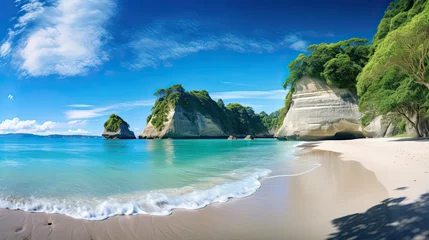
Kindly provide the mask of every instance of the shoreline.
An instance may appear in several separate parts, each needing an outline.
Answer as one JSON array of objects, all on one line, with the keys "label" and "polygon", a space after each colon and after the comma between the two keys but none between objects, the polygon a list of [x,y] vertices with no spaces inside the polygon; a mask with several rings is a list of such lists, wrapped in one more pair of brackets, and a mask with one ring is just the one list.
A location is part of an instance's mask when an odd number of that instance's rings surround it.
[{"label": "shoreline", "polygon": [[[245,239],[294,239],[298,238],[315,239],[325,238],[336,230],[330,222],[336,218],[352,213],[366,210],[388,196],[386,189],[378,181],[374,174],[366,169],[358,162],[340,160],[339,153],[317,150],[314,145],[300,145],[295,154],[298,161],[305,161],[306,158],[319,161],[321,165],[304,175],[260,179],[262,186],[251,196],[238,199],[232,199],[225,203],[213,203],[201,209],[193,210],[175,209],[171,215],[167,216],[136,215],[130,216],[114,216],[102,221],[80,220],[57,214],[31,213],[15,210],[0,209],[0,239],[116,239],[224,239],[228,238]],[[371,188],[360,188],[362,183],[368,184]]]}]

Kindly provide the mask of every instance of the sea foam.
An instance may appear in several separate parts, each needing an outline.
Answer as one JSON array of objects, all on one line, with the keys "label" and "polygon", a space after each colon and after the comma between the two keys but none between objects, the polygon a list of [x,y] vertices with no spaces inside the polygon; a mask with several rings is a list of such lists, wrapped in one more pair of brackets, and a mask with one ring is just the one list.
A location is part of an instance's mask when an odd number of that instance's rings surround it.
[{"label": "sea foam", "polygon": [[271,171],[266,169],[262,169],[239,180],[227,182],[215,186],[208,189],[200,190],[195,189],[190,192],[188,187],[174,191],[179,194],[168,194],[168,191],[152,191],[140,195],[128,196],[120,196],[110,197],[106,199],[62,199],[38,198],[20,198],[4,196],[0,196],[0,208],[4,208],[16,210],[21,210],[29,212],[38,212],[64,214],[77,219],[96,220],[102,220],[115,215],[135,215],[139,214],[162,215],[167,215],[171,214],[173,209],[199,209],[216,202],[226,202],[232,198],[242,198],[252,195],[261,185],[260,179],[269,175]]}]

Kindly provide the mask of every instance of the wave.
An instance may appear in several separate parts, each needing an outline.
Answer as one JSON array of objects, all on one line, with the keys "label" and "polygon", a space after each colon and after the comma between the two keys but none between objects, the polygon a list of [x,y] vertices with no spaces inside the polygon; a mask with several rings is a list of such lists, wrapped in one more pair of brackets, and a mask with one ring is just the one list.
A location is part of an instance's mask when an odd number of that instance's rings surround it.
[{"label": "wave", "polygon": [[139,196],[133,196],[111,197],[106,200],[90,199],[67,199],[33,198],[0,197],[0,208],[5,208],[15,210],[21,210],[29,212],[38,212],[63,214],[77,219],[96,220],[103,220],[109,217],[117,215],[135,215],[139,214],[162,215],[170,215],[173,209],[199,209],[216,202],[226,202],[232,198],[242,198],[252,195],[261,185],[260,179],[269,175],[271,171],[266,169],[262,169],[239,180],[224,183],[205,190],[195,190],[189,192],[189,188],[176,190],[180,194],[168,194],[164,191],[152,191]]}]

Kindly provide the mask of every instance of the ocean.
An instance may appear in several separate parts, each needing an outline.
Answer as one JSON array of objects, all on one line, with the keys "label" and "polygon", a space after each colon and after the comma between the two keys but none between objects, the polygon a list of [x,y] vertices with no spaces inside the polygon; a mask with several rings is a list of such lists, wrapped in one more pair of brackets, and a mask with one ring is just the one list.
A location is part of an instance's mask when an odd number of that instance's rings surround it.
[{"label": "ocean", "polygon": [[252,141],[239,140],[235,141],[219,140],[106,140],[99,138],[52,138],[28,136],[12,136],[0,137],[0,208],[17,209],[30,212],[58,213],[81,219],[100,220],[116,215],[133,215],[137,214],[168,215],[176,208],[198,209],[215,202],[226,202],[230,199],[251,196],[261,185],[261,179],[267,177],[292,176],[310,171],[319,166],[316,161],[298,161],[294,155],[298,142],[277,141],[273,139],[259,139]]}]

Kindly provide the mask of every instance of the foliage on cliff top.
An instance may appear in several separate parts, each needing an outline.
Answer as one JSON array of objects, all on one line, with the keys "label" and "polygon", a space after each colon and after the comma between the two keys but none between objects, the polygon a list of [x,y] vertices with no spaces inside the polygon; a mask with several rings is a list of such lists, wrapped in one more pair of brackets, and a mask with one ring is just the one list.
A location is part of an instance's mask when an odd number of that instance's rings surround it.
[{"label": "foliage on cliff top", "polygon": [[[267,129],[262,122],[261,117],[257,114],[255,114],[252,108],[242,106],[239,104],[229,104],[227,107],[220,98],[217,103],[211,98],[208,92],[204,90],[198,91],[185,91],[181,85],[177,84],[169,88],[158,90],[155,94],[158,98],[155,105],[152,109],[152,113],[149,117],[151,118],[151,122],[159,131],[162,130],[167,119],[168,112],[172,109],[178,106],[189,112],[197,111],[206,116],[208,116],[224,130],[227,134],[255,134],[267,132]],[[194,116],[186,116],[190,118]],[[189,119],[192,121],[196,119]]]},{"label": "foliage on cliff top", "polygon": [[128,123],[125,121],[119,116],[115,114],[111,114],[109,117],[109,119],[104,123],[104,127],[106,131],[111,132],[115,132],[119,130],[121,125],[123,124],[128,128],[130,127]]},{"label": "foliage on cliff top", "polygon": [[329,44],[323,43],[310,45],[306,50],[310,53],[306,55],[301,54],[293,61],[288,66],[290,75],[283,84],[283,88],[288,88],[305,75],[319,79],[324,80],[329,84],[341,88],[355,89],[356,81],[356,77],[368,60],[370,52],[370,46],[368,40],[359,38],[351,38],[351,39]]}]

